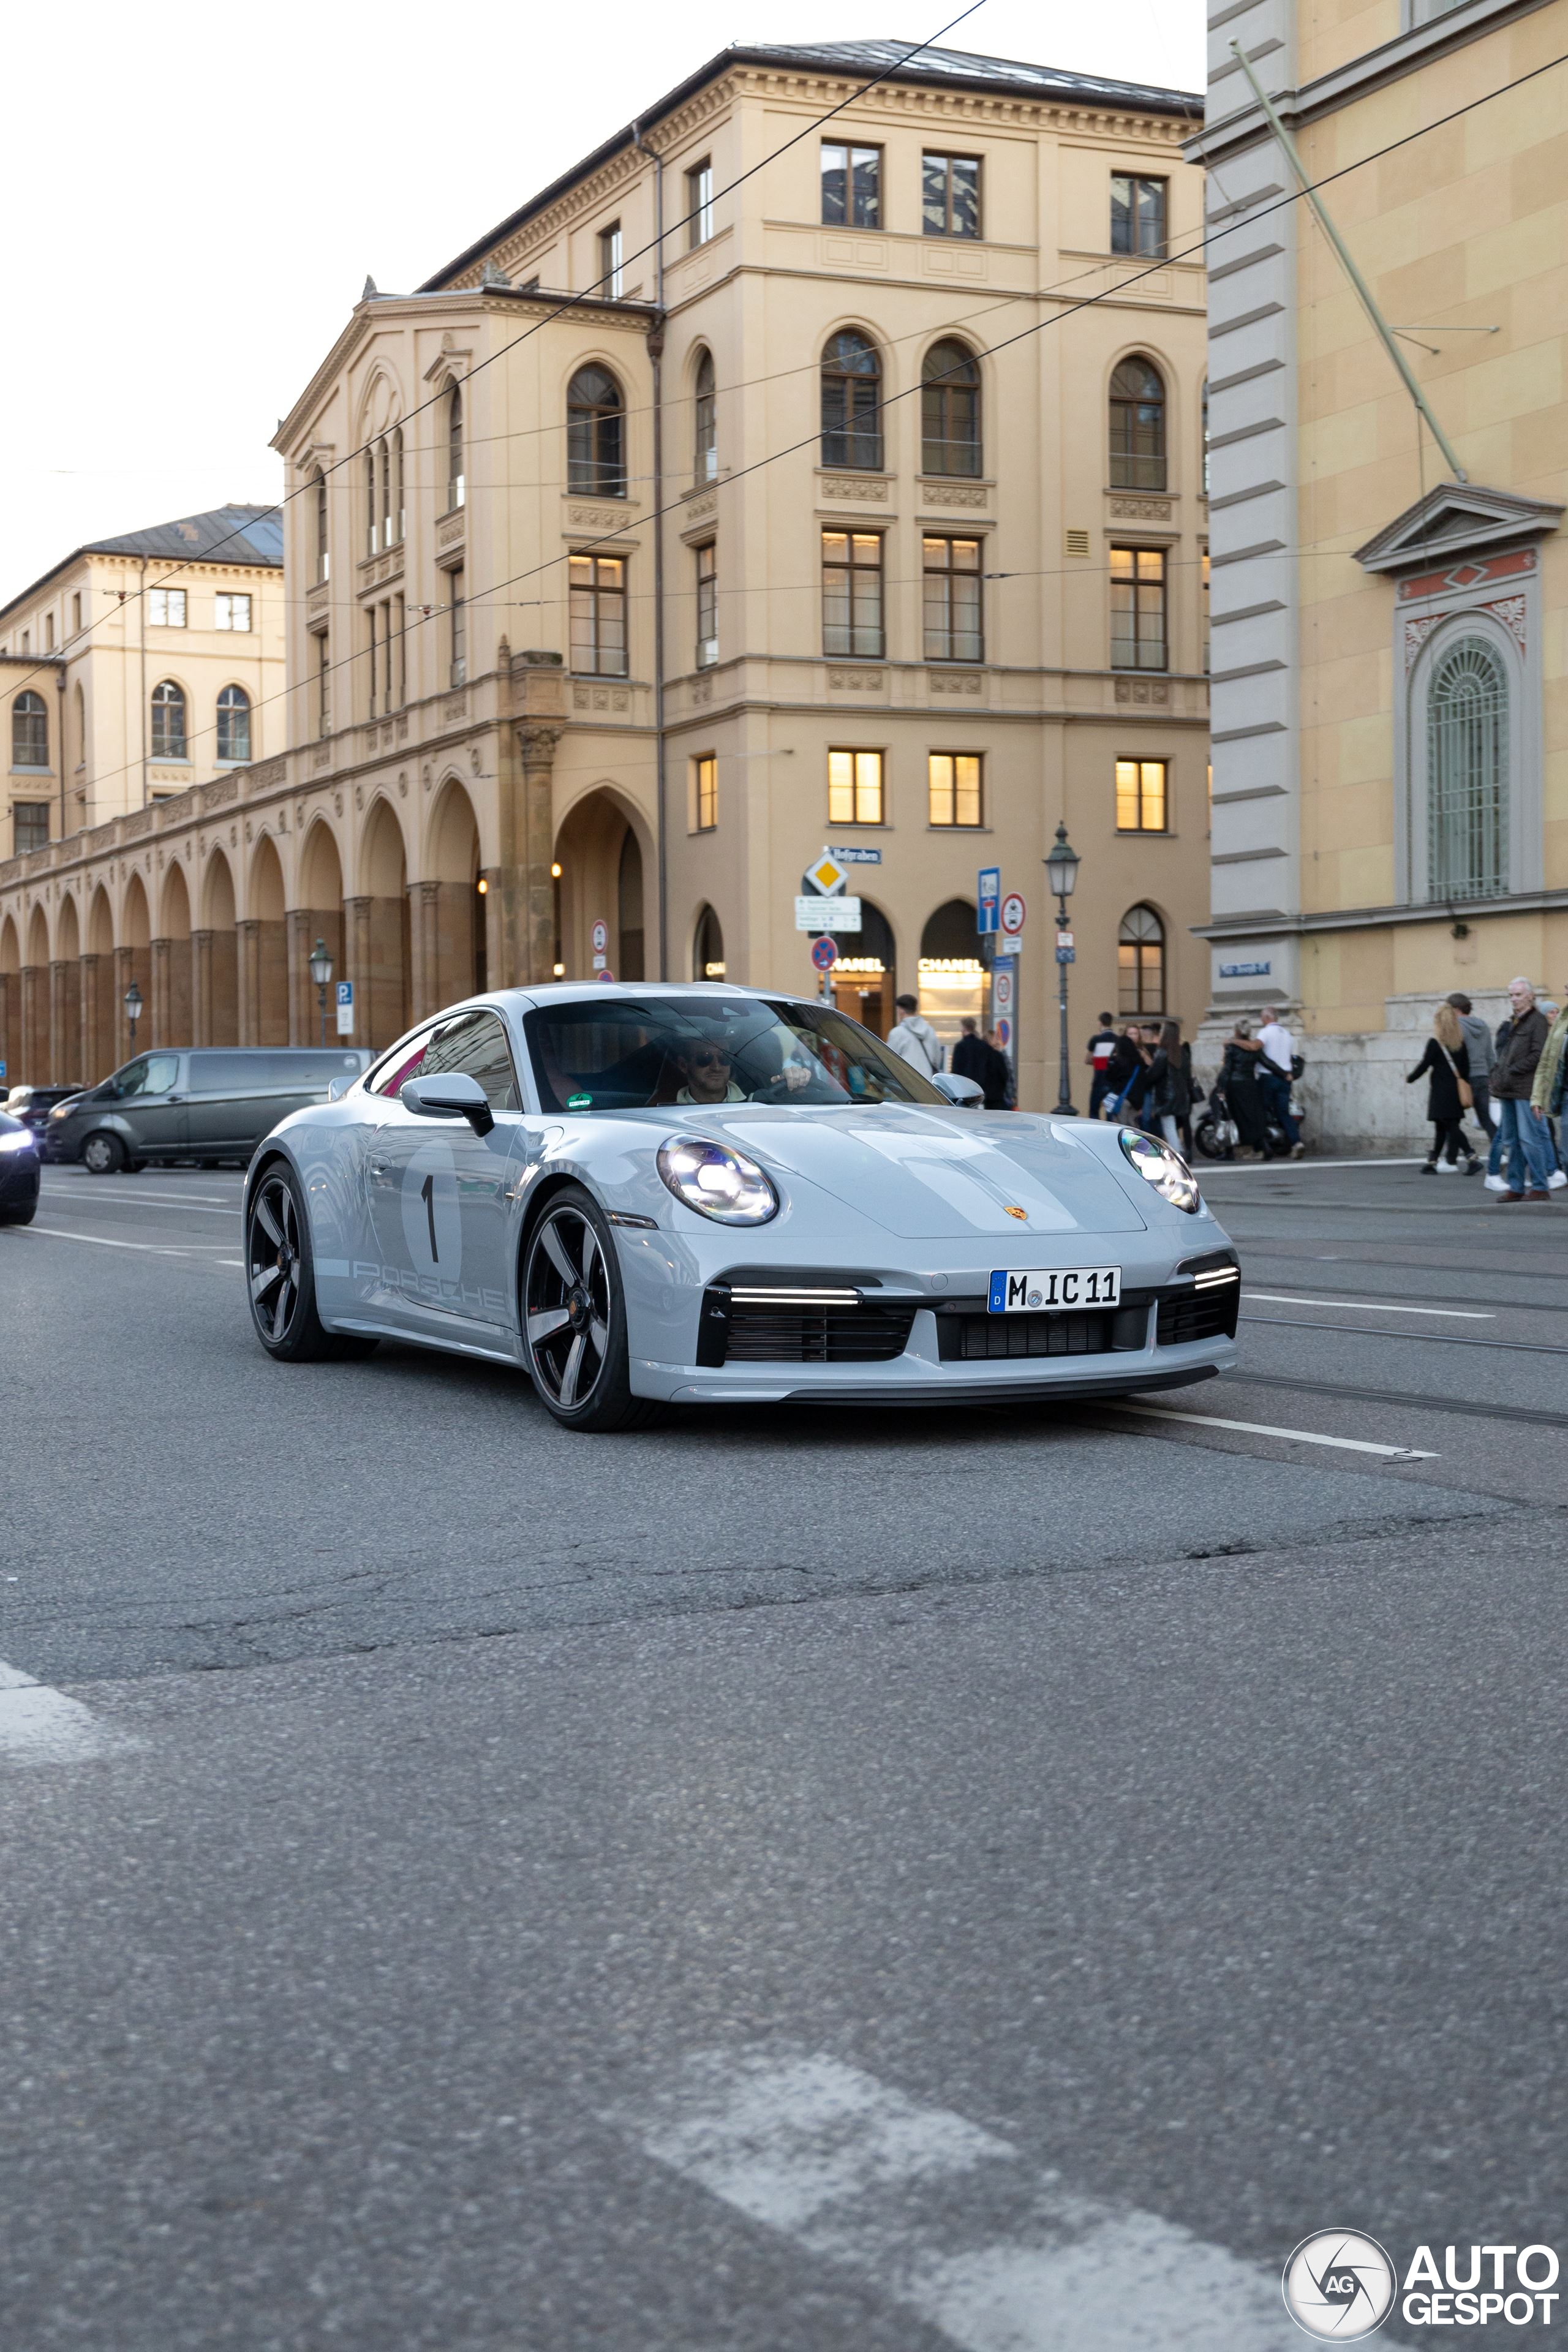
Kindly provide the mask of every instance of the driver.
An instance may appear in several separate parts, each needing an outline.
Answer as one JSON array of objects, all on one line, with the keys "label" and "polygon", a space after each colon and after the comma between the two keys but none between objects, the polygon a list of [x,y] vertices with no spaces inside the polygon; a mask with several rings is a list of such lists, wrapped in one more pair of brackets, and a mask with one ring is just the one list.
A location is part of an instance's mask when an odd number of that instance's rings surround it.
[{"label": "driver", "polygon": [[706,1106],[746,1101],[744,1090],[734,1081],[731,1050],[717,1040],[700,1038],[686,1047],[676,1051],[673,1057],[682,1080],[673,1100],[679,1106]]},{"label": "driver", "polygon": [[750,1092],[735,1079],[735,1050],[721,1039],[700,1036],[674,1050],[673,1058],[681,1081],[674,1097],[676,1105],[700,1107],[769,1099],[798,1094],[810,1085],[814,1065],[802,1049],[773,1034],[745,1040],[748,1060],[752,1065],[771,1065],[771,1076],[752,1066],[745,1074],[753,1082]]}]

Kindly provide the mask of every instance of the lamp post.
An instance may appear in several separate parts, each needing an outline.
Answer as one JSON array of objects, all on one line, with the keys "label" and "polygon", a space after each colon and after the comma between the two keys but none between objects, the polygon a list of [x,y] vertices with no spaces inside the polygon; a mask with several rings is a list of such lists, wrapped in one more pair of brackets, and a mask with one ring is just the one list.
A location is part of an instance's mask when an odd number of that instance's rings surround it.
[{"label": "lamp post", "polygon": [[134,1057],[137,1024],[143,1009],[143,999],[133,979],[126,991],[122,1000],[129,1024],[129,1050],[131,1057]]},{"label": "lamp post", "polygon": [[[1076,887],[1081,857],[1069,846],[1065,821],[1059,822],[1053,848],[1045,861],[1049,887],[1058,899],[1058,932],[1065,930],[1068,923],[1068,901]],[[1069,1063],[1068,950],[1058,947],[1059,1022],[1060,1025],[1060,1076],[1057,1113],[1066,1116],[1076,1116],[1070,1098]]]},{"label": "lamp post", "polygon": [[333,962],[322,939],[319,937],[309,961],[309,971],[318,989],[321,1045],[324,1050],[326,1044],[327,989],[332,979]]}]

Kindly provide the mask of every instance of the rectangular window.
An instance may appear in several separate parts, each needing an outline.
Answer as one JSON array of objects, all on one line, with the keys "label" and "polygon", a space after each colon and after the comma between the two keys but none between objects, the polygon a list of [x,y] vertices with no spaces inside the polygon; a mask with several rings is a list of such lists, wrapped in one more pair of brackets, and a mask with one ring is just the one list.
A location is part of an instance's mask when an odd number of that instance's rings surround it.
[{"label": "rectangular window", "polygon": [[1167,667],[1166,552],[1160,549],[1114,547],[1110,548],[1111,610],[1111,667],[1121,669],[1164,670]]},{"label": "rectangular window", "polygon": [[1110,248],[1113,253],[1159,257],[1166,253],[1167,184],[1166,179],[1114,173],[1111,180]]},{"label": "rectangular window", "polygon": [[1210,667],[1210,557],[1208,550],[1205,546],[1200,551],[1201,643],[1202,668],[1205,675],[1208,675]]},{"label": "rectangular window", "polygon": [[826,656],[881,658],[884,654],[882,534],[825,530],[822,535],[824,652]]},{"label": "rectangular window", "polygon": [[368,635],[369,717],[374,720],[378,714],[379,664],[378,617],[376,605],[373,603],[365,607]]},{"label": "rectangular window", "polygon": [[617,221],[599,233],[599,294],[611,299],[619,299],[623,291],[623,239],[621,225]]},{"label": "rectangular window", "polygon": [[248,633],[251,629],[251,596],[247,593],[219,593],[215,598],[215,626],[216,630]]},{"label": "rectangular window", "polygon": [[883,753],[879,751],[830,750],[828,756],[829,824],[880,825],[884,821]]},{"label": "rectangular window", "polygon": [[465,575],[463,567],[456,567],[447,575],[449,585],[450,662],[449,682],[453,688],[466,683],[466,625]]},{"label": "rectangular window", "polygon": [[407,699],[407,656],[405,617],[405,600],[404,594],[400,593],[395,598],[395,629],[397,657],[396,698],[398,707],[405,705]]},{"label": "rectangular window", "polygon": [[926,152],[922,158],[922,227],[924,235],[978,238],[981,235],[981,163],[978,158]]},{"label": "rectangular window", "polygon": [[694,831],[704,832],[715,829],[718,822],[718,781],[716,754],[707,754],[693,758],[692,764]]},{"label": "rectangular window", "polygon": [[689,244],[693,248],[710,240],[714,233],[713,203],[713,173],[710,159],[705,159],[686,173]]},{"label": "rectangular window", "polygon": [[626,559],[587,555],[569,558],[571,667],[581,674],[617,677],[627,676],[626,610]]},{"label": "rectangular window", "polygon": [[13,803],[14,854],[19,855],[48,846],[50,805],[47,801],[37,803]]},{"label": "rectangular window", "polygon": [[932,752],[928,759],[929,823],[933,826],[956,827],[982,825],[982,755],[976,754]]},{"label": "rectangular window", "polygon": [[927,536],[922,541],[924,656],[929,661],[978,662],[984,658],[980,543],[977,540]]},{"label": "rectangular window", "polygon": [[1163,760],[1118,759],[1115,763],[1116,825],[1118,832],[1165,833],[1168,829],[1167,762]]},{"label": "rectangular window", "polygon": [[72,635],[79,633],[82,626],[82,597],[80,592],[73,593],[72,601]]},{"label": "rectangular window", "polygon": [[53,613],[45,615],[45,651],[53,651],[55,647],[56,629]]},{"label": "rectangular window", "polygon": [[710,541],[695,549],[697,584],[697,629],[696,663],[699,667],[710,666],[718,661],[718,633],[716,543]]},{"label": "rectangular window", "polygon": [[148,592],[149,625],[184,628],[186,625],[186,591],[154,588]]},{"label": "rectangular window", "polygon": [[20,651],[24,656],[29,655],[31,650],[30,636],[30,631],[23,630],[21,636]]},{"label": "rectangular window", "polygon": [[328,632],[323,630],[316,637],[317,649],[316,676],[318,735],[324,738],[331,732],[331,670]]},{"label": "rectangular window", "polygon": [[881,148],[826,142],[821,146],[821,218],[824,225],[877,229],[882,226],[880,206]]}]

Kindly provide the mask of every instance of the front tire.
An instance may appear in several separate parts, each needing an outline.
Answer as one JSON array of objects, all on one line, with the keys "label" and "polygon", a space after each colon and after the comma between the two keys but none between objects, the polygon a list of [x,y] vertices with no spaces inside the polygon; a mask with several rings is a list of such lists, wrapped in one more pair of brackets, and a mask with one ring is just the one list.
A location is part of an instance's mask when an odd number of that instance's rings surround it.
[{"label": "front tire", "polygon": [[526,1363],[542,1402],[560,1425],[582,1432],[606,1433],[647,1423],[657,1416],[657,1405],[631,1394],[626,1305],[613,1238],[600,1210],[584,1188],[573,1184],[552,1196],[529,1237],[521,1285],[522,1326]]},{"label": "front tire", "polygon": [[37,1202],[30,1208],[0,1212],[0,1224],[24,1226],[33,1223],[37,1212]]},{"label": "front tire", "polygon": [[286,1161],[276,1160],[265,1167],[247,1202],[245,1259],[252,1319],[261,1345],[275,1360],[294,1362],[338,1360],[367,1356],[378,1344],[374,1339],[331,1333],[322,1326],[317,1310],[309,1220],[297,1179]]},{"label": "front tire", "polygon": [[128,1156],[121,1139],[110,1132],[99,1131],[89,1135],[82,1146],[81,1160],[88,1172],[96,1175],[108,1175],[122,1171],[127,1167]]}]

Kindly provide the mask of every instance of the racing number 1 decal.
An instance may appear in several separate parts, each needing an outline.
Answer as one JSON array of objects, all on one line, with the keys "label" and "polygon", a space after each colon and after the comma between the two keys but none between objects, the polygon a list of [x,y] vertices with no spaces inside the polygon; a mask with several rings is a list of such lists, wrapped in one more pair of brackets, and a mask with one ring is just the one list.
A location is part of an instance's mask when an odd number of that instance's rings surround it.
[{"label": "racing number 1 decal", "polygon": [[426,1173],[421,1190],[421,1195],[426,1204],[431,1254],[433,1263],[439,1263],[439,1255],[436,1229],[434,1202],[435,1175],[433,1171]]},{"label": "racing number 1 decal", "polygon": [[401,1222],[406,1261],[419,1276],[431,1277],[442,1286],[460,1281],[462,1260],[462,1220],[456,1162],[451,1147],[444,1139],[432,1138],[421,1142],[403,1167],[401,1192]]}]

